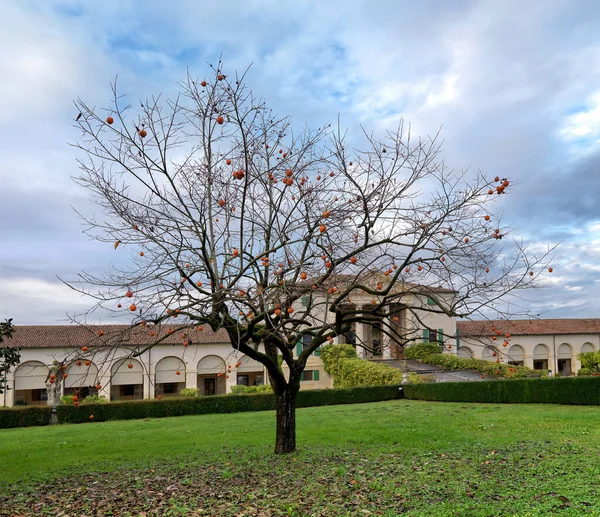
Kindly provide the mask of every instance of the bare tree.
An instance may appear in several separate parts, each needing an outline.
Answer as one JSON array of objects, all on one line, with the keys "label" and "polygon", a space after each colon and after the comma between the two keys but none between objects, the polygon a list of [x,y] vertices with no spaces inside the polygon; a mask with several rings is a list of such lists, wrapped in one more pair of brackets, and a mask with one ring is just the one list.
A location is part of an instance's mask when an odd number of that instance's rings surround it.
[{"label": "bare tree", "polygon": [[[102,276],[81,273],[79,289],[96,298],[96,307],[114,308],[127,290],[134,296],[121,311],[130,309],[135,324],[157,338],[153,330],[176,315],[189,324],[227,330],[233,348],[266,366],[277,401],[276,453],[295,450],[295,400],[308,357],[327,341],[348,331],[353,322],[370,322],[411,296],[427,295],[436,301],[423,310],[464,317],[483,310],[506,295],[531,286],[547,259],[529,255],[521,244],[505,239],[507,232],[486,207],[495,199],[514,188],[506,178],[486,179],[481,172],[448,170],[441,159],[439,138],[416,139],[404,122],[380,139],[362,130],[363,151],[351,147],[341,126],[297,129],[288,118],[278,117],[244,85],[245,74],[228,77],[219,63],[204,80],[189,76],[181,84],[181,94],[173,100],[149,99],[135,107],[125,104],[114,83],[111,107],[98,111],[79,99],[75,104],[82,115],[76,123],[82,132],[79,184],[88,189],[106,214],[106,219],[86,219],[87,231],[93,238],[116,245],[133,247],[140,254],[127,268],[114,268]],[[404,338],[388,317],[380,328],[393,340]],[[357,295],[372,298],[371,308],[354,307],[347,302]],[[311,337],[300,356],[294,356],[294,346],[303,335]],[[436,296],[442,286],[451,297]],[[285,375],[281,361],[290,369]]]}]

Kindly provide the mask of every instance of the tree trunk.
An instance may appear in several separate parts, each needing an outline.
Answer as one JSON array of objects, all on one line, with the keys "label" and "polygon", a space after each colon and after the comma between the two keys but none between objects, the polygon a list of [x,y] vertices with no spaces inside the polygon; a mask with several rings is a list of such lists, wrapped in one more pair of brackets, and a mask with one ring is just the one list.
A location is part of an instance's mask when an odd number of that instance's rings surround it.
[{"label": "tree trunk", "polygon": [[296,396],[298,390],[289,385],[284,388],[283,393],[277,393],[276,424],[276,436],[275,453],[287,453],[295,451],[296,447]]}]

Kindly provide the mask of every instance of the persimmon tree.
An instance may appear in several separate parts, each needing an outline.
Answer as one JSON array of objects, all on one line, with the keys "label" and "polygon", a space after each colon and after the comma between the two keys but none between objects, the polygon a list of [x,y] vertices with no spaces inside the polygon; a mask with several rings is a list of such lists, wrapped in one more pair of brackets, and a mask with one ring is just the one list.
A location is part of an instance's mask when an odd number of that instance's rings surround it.
[{"label": "persimmon tree", "polygon": [[[482,172],[448,170],[441,158],[438,138],[417,139],[403,121],[380,138],[361,130],[352,142],[341,126],[298,127],[288,118],[278,116],[244,84],[246,73],[229,77],[218,63],[206,77],[186,76],[179,96],[169,101],[157,96],[129,106],[113,85],[111,104],[105,109],[92,108],[82,100],[75,102],[81,114],[76,123],[83,137],[75,146],[81,151],[79,184],[90,191],[104,216],[85,219],[87,234],[122,250],[126,245],[134,251],[131,262],[100,275],[85,273],[69,285],[96,298],[95,306],[130,314],[133,326],[140,325],[160,343],[160,326],[179,316],[177,323],[226,329],[233,350],[264,364],[277,400],[276,452],[290,452],[296,448],[295,401],[308,356],[359,321],[369,323],[410,296],[426,295],[436,302],[414,312],[416,318],[425,311],[465,317],[485,310],[506,295],[530,287],[545,265],[546,256],[530,256],[522,245],[507,238],[507,231],[488,206],[514,188],[506,178],[487,179]],[[380,328],[392,341],[401,338],[389,317]],[[353,307],[348,300],[365,296],[373,300],[369,307]],[[307,334],[310,338],[299,357],[294,355],[295,344]],[[440,285],[453,294],[449,298],[435,297]]]}]

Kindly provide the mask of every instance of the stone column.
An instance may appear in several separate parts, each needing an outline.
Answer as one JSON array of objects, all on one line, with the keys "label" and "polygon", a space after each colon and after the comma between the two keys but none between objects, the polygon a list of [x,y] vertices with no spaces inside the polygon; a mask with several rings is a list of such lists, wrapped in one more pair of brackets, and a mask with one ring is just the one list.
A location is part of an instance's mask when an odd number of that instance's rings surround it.
[{"label": "stone column", "polygon": [[191,388],[193,389],[198,388],[197,383],[197,370],[195,369],[187,369],[186,367],[186,388]]},{"label": "stone column", "polygon": [[226,393],[231,393],[231,387],[237,385],[237,372],[234,368],[231,373],[226,375],[230,378],[226,378]]},{"label": "stone column", "polygon": [[140,356],[139,359],[142,364],[142,368],[144,373],[143,378],[143,399],[149,399],[154,398],[154,394],[155,384],[150,381],[155,380],[155,364],[151,364],[149,360],[149,355],[147,351],[144,356]]},{"label": "stone column", "polygon": [[15,383],[14,376],[8,376],[7,381],[6,388],[10,387],[10,390],[6,389],[4,394],[2,396],[2,404],[10,407],[14,406],[15,388]]},{"label": "stone column", "polygon": [[[381,334],[382,352],[382,359],[392,359],[392,341],[390,337],[386,333],[382,332]],[[392,325],[391,316],[388,311],[383,319],[382,325],[382,329],[386,329],[386,332],[390,332]]]},{"label": "stone column", "polygon": [[367,342],[369,332],[366,324],[357,321],[356,326],[356,342],[357,340],[356,348],[357,354],[359,358],[364,359],[366,356],[366,349],[360,344]]}]

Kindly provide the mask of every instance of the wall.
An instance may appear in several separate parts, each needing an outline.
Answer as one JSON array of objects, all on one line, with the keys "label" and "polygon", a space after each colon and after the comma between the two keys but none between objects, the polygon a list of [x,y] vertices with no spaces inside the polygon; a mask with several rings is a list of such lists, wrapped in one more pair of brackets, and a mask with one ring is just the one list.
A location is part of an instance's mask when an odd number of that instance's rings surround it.
[{"label": "wall", "polygon": [[508,362],[507,356],[511,346],[520,345],[524,351],[524,365],[533,369],[533,361],[534,349],[538,344],[542,344],[546,346],[548,350],[548,369],[555,373],[557,370],[557,358],[555,354],[555,347],[557,353],[561,344],[565,343],[571,345],[571,371],[576,375],[581,366],[577,356],[581,351],[582,346],[586,343],[591,343],[596,351],[600,349],[600,336],[593,334],[570,334],[566,335],[545,335],[523,336],[511,335],[510,340],[510,344],[506,348],[502,346],[504,339],[493,341],[489,338],[475,339],[464,337],[460,340],[461,348],[465,346],[469,347],[474,353],[474,358],[482,358],[483,351],[486,346],[494,346],[500,353],[501,362]]},{"label": "wall", "polygon": [[[182,386],[194,388],[198,387],[197,365],[201,358],[210,355],[220,356],[225,365],[230,364],[234,365],[242,355],[233,350],[230,344],[210,344],[208,345],[191,345],[187,348],[182,345],[158,345],[133,360],[141,363],[143,374],[143,398],[153,398],[155,393],[155,372],[156,364],[165,357],[177,357],[183,360],[186,369],[182,372],[180,382]],[[86,359],[90,359],[99,369],[98,378],[95,382],[99,382],[102,386],[99,394],[111,399],[111,379],[113,366],[124,358],[129,357],[129,352],[123,348],[103,352],[92,349],[84,355]],[[54,360],[60,361],[66,359],[72,362],[78,358],[78,351],[71,348],[23,348],[21,352],[21,364],[31,361],[38,361],[50,366]],[[0,396],[0,405],[14,406],[16,367],[7,378],[8,384],[12,389]],[[238,382],[235,367],[232,371],[228,379],[220,378],[219,381],[225,383],[225,391],[230,392],[232,386]],[[264,381],[268,383],[266,374],[263,370]],[[113,390],[114,395],[121,390]]]}]

